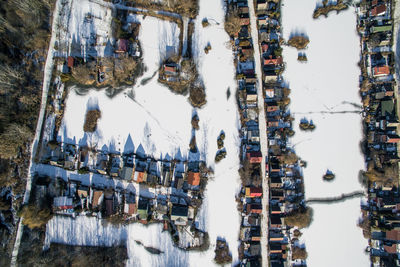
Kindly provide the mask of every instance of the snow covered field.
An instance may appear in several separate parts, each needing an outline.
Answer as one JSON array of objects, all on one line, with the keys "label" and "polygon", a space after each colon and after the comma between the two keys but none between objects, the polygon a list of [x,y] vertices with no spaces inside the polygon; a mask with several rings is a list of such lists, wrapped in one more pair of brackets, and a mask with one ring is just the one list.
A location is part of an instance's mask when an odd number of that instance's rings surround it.
[{"label": "snow covered field", "polygon": [[[356,32],[356,16],[352,8],[337,15],[331,12],[328,18],[312,19],[312,15],[316,2],[310,1],[284,0],[282,10],[282,24],[284,37],[287,41],[291,32],[303,32],[311,38],[307,51],[308,63],[297,62],[297,49],[285,47],[283,55],[287,64],[284,78],[292,90],[290,109],[295,118],[296,134],[291,140],[298,155],[309,164],[304,170],[306,198],[334,196],[362,189],[358,179],[359,171],[365,167],[359,144],[362,138],[362,130],[360,110],[360,99],[358,93],[358,79],[360,71],[357,65],[359,58],[359,38]],[[368,244],[363,237],[361,229],[356,226],[360,211],[359,198],[331,205],[312,205],[314,212],[314,220],[309,228],[304,230],[303,238],[306,244],[308,253],[308,266],[369,266],[369,257],[362,252]],[[303,117],[313,120],[317,128],[312,132],[303,132],[297,126]],[[328,168],[337,176],[333,182],[324,182],[322,178]]]},{"label": "snow covered field", "polygon": [[[200,0],[200,13],[196,21],[193,39],[193,48],[196,62],[205,85],[208,103],[201,109],[193,109],[183,96],[175,95],[157,82],[157,75],[144,85],[139,84],[133,88],[134,101],[124,92],[108,99],[104,91],[91,90],[87,95],[78,95],[74,89],[70,89],[63,122],[59,132],[59,139],[72,142],[97,144],[97,148],[123,152],[129,135],[136,151],[141,145],[147,154],[151,154],[156,157],[163,157],[168,153],[171,157],[180,154],[186,157],[191,135],[191,117],[194,112],[198,113],[200,130],[195,132],[201,160],[206,160],[208,165],[214,169],[215,177],[209,181],[203,204],[197,219],[200,227],[208,232],[211,244],[209,250],[202,252],[184,252],[173,246],[169,234],[161,231],[162,225],[152,225],[147,227],[137,224],[127,226],[122,229],[115,229],[97,222],[95,218],[80,218],[76,220],[58,217],[48,223],[45,242],[59,242],[86,245],[107,245],[112,241],[105,240],[100,236],[104,233],[117,242],[123,242],[127,238],[129,260],[126,266],[214,266],[214,250],[217,237],[225,238],[231,248],[234,264],[238,257],[240,216],[236,206],[235,196],[240,188],[239,170],[239,152],[240,140],[238,135],[239,119],[235,97],[236,85],[232,51],[228,44],[230,40],[223,27],[224,14],[223,1],[207,0]],[[132,18],[141,20],[142,25],[139,38],[143,47],[144,59],[147,70],[142,79],[151,78],[158,67],[167,46],[177,45],[179,32],[175,24],[154,19],[147,16],[144,20],[140,17]],[[83,126],[86,109],[97,105],[102,112],[102,116],[98,123],[98,130],[89,136],[84,134]],[[217,149],[217,138],[222,129],[226,137],[224,141],[227,157],[217,164],[213,163]],[[164,252],[160,255],[152,255],[133,241],[138,239],[146,246],[152,246]],[[201,21],[206,16],[212,23],[206,28],[201,27]],[[209,41],[213,49],[206,55],[204,49]],[[231,91],[231,97],[227,98],[227,90]]]}]

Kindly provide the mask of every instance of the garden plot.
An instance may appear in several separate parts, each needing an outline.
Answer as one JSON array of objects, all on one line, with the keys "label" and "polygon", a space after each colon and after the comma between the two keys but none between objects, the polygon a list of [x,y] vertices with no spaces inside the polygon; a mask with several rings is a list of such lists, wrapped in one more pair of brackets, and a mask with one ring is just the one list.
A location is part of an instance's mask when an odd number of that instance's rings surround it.
[{"label": "garden plot", "polygon": [[[308,163],[304,170],[305,190],[306,198],[336,196],[362,189],[358,179],[359,171],[364,169],[364,160],[359,144],[362,139],[361,103],[358,93],[358,78],[361,72],[357,66],[360,52],[359,38],[356,32],[356,17],[352,8],[337,15],[332,13],[326,18],[312,19],[312,14],[315,7],[315,1],[307,1],[285,0],[282,10],[282,26],[284,30],[284,38],[287,40],[291,32],[303,32],[311,39],[307,49],[303,50],[309,59],[306,64],[297,61],[298,51],[294,48],[284,48],[284,58],[287,64],[283,77],[292,89],[290,109],[295,118],[296,133],[291,142],[299,156]],[[369,257],[362,252],[368,245],[357,225],[357,219],[360,215],[359,199],[328,205],[314,205],[314,220],[309,228],[305,230],[303,235],[308,251],[308,266],[369,266]],[[312,119],[316,127],[313,132],[303,132],[297,127],[302,118]],[[337,176],[332,182],[325,182],[322,178],[328,168]],[[340,233],[326,235],[325,232]],[[331,257],[333,250],[336,257]]]},{"label": "garden plot", "polygon": [[[70,87],[64,117],[59,133],[59,139],[68,143],[87,144],[95,148],[113,152],[127,152],[138,151],[160,158],[166,155],[181,157],[186,157],[191,135],[191,129],[190,125],[192,110],[191,106],[183,96],[177,96],[158,83],[156,79],[151,79],[147,84],[133,88],[134,96],[123,93],[118,94],[112,98],[108,97],[104,90],[89,90],[87,94],[81,95],[77,89]],[[144,60],[147,70],[143,77],[151,76],[158,69],[159,64],[168,49],[174,50],[178,42],[179,30],[176,24],[149,17],[143,20],[141,16],[137,18],[142,23],[139,39],[142,45]],[[83,128],[85,115],[88,109],[100,109],[101,117],[98,122],[96,131],[92,133],[84,133]],[[154,34],[155,30],[159,34]]]}]

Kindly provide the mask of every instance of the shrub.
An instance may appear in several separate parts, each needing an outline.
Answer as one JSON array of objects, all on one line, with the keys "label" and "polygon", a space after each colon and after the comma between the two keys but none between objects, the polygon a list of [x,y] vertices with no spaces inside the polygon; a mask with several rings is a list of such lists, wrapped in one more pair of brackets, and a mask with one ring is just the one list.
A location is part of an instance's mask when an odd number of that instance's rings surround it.
[{"label": "shrub", "polygon": [[32,135],[30,129],[23,125],[20,125],[16,123],[11,123],[7,128],[0,136],[0,156],[3,158],[11,158],[16,157],[18,153],[20,148],[25,144]]},{"label": "shrub", "polygon": [[72,76],[74,79],[74,80],[80,84],[87,85],[94,84],[96,75],[95,68],[88,63],[84,65],[79,65],[73,68],[71,72]]},{"label": "shrub", "polygon": [[221,150],[217,152],[215,158],[215,162],[219,163],[217,162],[219,162],[226,157],[226,152],[225,150]]},{"label": "shrub", "polygon": [[192,106],[195,107],[201,108],[202,106],[206,104],[206,96],[204,87],[196,86],[190,88],[189,96],[189,100]]},{"label": "shrub", "polygon": [[285,224],[291,227],[295,227],[295,226],[301,229],[302,228],[306,228],[310,225],[312,221],[313,211],[310,207],[307,207],[305,210],[301,211],[299,211],[299,210],[285,217]]},{"label": "shrub", "polygon": [[225,24],[224,23],[225,31],[229,34],[227,35],[233,36],[237,34],[240,30],[241,28],[241,24],[240,19],[237,12],[229,12],[226,17]]},{"label": "shrub", "polygon": [[305,260],[307,257],[308,256],[305,248],[301,248],[297,246],[294,246],[292,249],[292,259],[294,260],[298,259]]},{"label": "shrub", "polygon": [[52,217],[53,216],[51,212],[48,208],[40,209],[35,205],[31,204],[23,207],[19,214],[20,217],[23,217],[23,224],[27,226],[31,229],[40,228],[45,227],[47,223]]},{"label": "shrub", "polygon": [[96,109],[95,110],[91,110],[87,111],[83,128],[85,132],[93,132],[96,130],[97,126],[97,121],[101,116],[101,111]]},{"label": "shrub", "polygon": [[203,18],[202,22],[202,26],[205,27],[206,27],[210,25],[207,18]]},{"label": "shrub", "polygon": [[298,49],[305,49],[309,43],[310,42],[308,37],[301,35],[297,36],[294,36],[289,39],[287,44],[290,46],[294,47]]},{"label": "shrub", "polygon": [[295,153],[289,152],[289,153],[282,155],[282,160],[281,158],[282,163],[284,163],[290,165],[296,164],[299,159],[297,155]]},{"label": "shrub", "polygon": [[189,147],[191,152],[194,153],[196,153],[198,151],[196,142],[196,138],[194,135],[191,139]]},{"label": "shrub", "polygon": [[205,46],[204,50],[207,55],[211,49],[211,46],[209,42],[206,47]]},{"label": "shrub", "polygon": [[217,240],[217,242],[215,250],[214,249],[215,255],[214,259],[217,264],[219,264],[223,265],[228,264],[232,262],[232,258],[231,253],[230,254],[228,243],[227,245],[226,241],[221,240]]},{"label": "shrub", "polygon": [[193,129],[198,130],[199,130],[199,118],[197,114],[193,116],[191,120],[191,124]]}]

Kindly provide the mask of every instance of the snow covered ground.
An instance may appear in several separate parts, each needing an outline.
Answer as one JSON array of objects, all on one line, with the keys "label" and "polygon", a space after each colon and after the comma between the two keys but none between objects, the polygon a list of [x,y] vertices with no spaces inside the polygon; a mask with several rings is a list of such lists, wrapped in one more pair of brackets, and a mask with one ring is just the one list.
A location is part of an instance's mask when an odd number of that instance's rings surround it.
[{"label": "snow covered ground", "polygon": [[[108,97],[104,90],[91,90],[85,95],[78,94],[75,89],[70,87],[63,121],[59,133],[59,139],[68,142],[83,144],[88,144],[107,151],[118,151],[122,152],[132,148],[129,137],[133,143],[134,150],[142,149],[148,154],[160,158],[168,154],[173,157],[178,153],[186,156],[191,136],[191,123],[192,109],[185,97],[174,94],[157,82],[157,75],[145,85],[134,87],[134,101],[126,93],[121,93],[112,98]],[[139,37],[144,51],[144,63],[148,69],[143,78],[151,77],[158,69],[161,58],[166,52],[167,46],[177,50],[179,31],[177,24],[149,17],[143,20],[141,15],[135,19],[141,21],[142,26]],[[92,134],[84,134],[83,127],[86,110],[95,107],[99,108],[102,112],[96,132]]]},{"label": "snow covered ground", "polygon": [[[180,152],[184,157],[187,153],[191,132],[190,121],[193,113],[198,113],[200,130],[196,132],[196,138],[202,161],[206,160],[208,165],[214,169],[215,177],[209,181],[203,204],[198,216],[199,227],[209,233],[211,247],[205,252],[184,252],[174,247],[168,233],[161,233],[161,225],[152,225],[147,227],[137,224],[127,226],[122,229],[98,229],[107,226],[91,220],[96,218],[80,218],[75,221],[71,218],[54,218],[47,226],[46,242],[63,242],[86,245],[97,244],[109,244],[100,236],[103,232],[121,243],[127,238],[129,260],[127,266],[213,266],[214,250],[217,237],[225,238],[230,247],[234,262],[238,259],[238,242],[240,218],[236,205],[235,197],[240,187],[239,170],[239,119],[235,97],[236,85],[232,51],[228,44],[229,38],[223,27],[224,14],[223,1],[207,0],[200,0],[200,13],[196,21],[193,39],[193,48],[200,75],[204,82],[207,95],[207,104],[201,109],[193,109],[183,96],[175,95],[157,82],[157,75],[144,85],[139,84],[133,88],[134,101],[124,93],[119,94],[112,98],[108,98],[103,91],[92,90],[86,95],[78,95],[74,89],[70,89],[63,122],[58,135],[61,140],[79,143],[89,142],[101,148],[123,152],[128,136],[132,139],[136,151],[141,144],[146,153],[161,157],[167,154],[174,156]],[[179,31],[173,24],[148,17],[144,20],[138,17],[142,24],[139,38],[144,51],[144,63],[148,68],[142,79],[150,78],[158,68],[165,47],[178,44]],[[87,108],[98,106],[102,112],[102,116],[98,123],[98,130],[89,136],[85,136],[83,129],[84,118]],[[217,137],[223,129],[226,137],[224,141],[227,157],[217,164],[213,163],[217,149]],[[159,256],[151,254],[133,241],[139,239],[146,246],[152,246],[165,252]],[[204,17],[217,22],[206,28],[202,28],[201,21]],[[211,51],[206,55],[203,50],[209,41],[211,45]],[[231,96],[227,98],[227,90],[230,90]]]},{"label": "snow covered ground", "polygon": [[110,8],[106,8],[88,0],[69,0],[67,1],[63,1],[63,6],[60,11],[60,27],[58,27],[57,40],[58,56],[64,56],[68,55],[77,56],[111,56],[113,52],[112,45],[114,41],[112,37],[112,31],[111,26],[113,15],[113,10]]},{"label": "snow covered ground", "polygon": [[[312,19],[312,15],[316,2],[310,1],[284,0],[282,10],[282,24],[284,37],[287,41],[291,32],[303,32],[310,37],[310,43],[305,52],[308,58],[308,63],[297,62],[297,49],[285,47],[283,55],[287,64],[284,78],[292,88],[290,109],[295,118],[296,134],[291,140],[298,155],[309,164],[304,170],[306,198],[334,196],[362,189],[358,179],[359,171],[365,168],[359,144],[362,138],[362,130],[360,110],[360,99],[358,93],[358,79],[360,72],[357,63],[360,57],[359,38],[356,32],[356,16],[352,8],[339,14],[330,13],[328,18]],[[309,228],[305,230],[303,235],[308,251],[308,266],[369,266],[369,257],[362,252],[368,244],[363,237],[361,229],[356,226],[360,211],[359,199],[353,199],[342,203],[330,205],[314,205],[314,220]],[[298,127],[300,118],[312,119],[317,128],[312,132],[303,132]],[[328,168],[337,176],[333,182],[323,182],[322,177]]]}]

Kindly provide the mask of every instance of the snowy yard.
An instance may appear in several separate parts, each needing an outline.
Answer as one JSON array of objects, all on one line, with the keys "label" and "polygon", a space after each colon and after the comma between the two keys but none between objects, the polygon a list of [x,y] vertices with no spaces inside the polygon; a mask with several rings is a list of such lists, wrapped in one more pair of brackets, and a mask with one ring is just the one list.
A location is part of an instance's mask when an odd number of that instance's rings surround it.
[{"label": "snowy yard", "polygon": [[[158,158],[164,157],[168,154],[173,157],[179,155],[186,157],[192,132],[190,121],[193,113],[197,113],[200,120],[199,124],[200,128],[196,133],[197,145],[200,151],[200,159],[206,161],[208,165],[214,169],[215,177],[208,182],[205,198],[197,219],[200,228],[208,232],[211,244],[209,250],[202,252],[184,252],[173,246],[168,232],[161,232],[162,224],[147,226],[135,224],[118,229],[103,225],[94,218],[80,218],[74,221],[70,218],[55,218],[47,225],[46,242],[59,242],[86,245],[108,245],[112,242],[123,242],[127,239],[129,261],[126,266],[213,266],[214,250],[217,237],[225,238],[231,249],[234,264],[238,259],[238,242],[240,218],[236,205],[235,197],[240,187],[239,170],[239,119],[235,97],[236,85],[232,51],[228,45],[230,37],[225,33],[223,24],[224,16],[223,1],[207,0],[200,0],[200,13],[196,20],[193,41],[194,58],[206,88],[207,104],[201,109],[193,109],[184,96],[174,94],[157,82],[157,74],[147,83],[136,85],[110,99],[104,91],[90,90],[86,95],[80,95],[72,87],[68,95],[64,118],[58,135],[60,140],[70,142],[91,144],[99,149],[124,152],[127,148],[132,148],[130,137],[135,151],[143,148],[146,153]],[[139,16],[131,18],[142,22],[139,39],[143,48],[144,64],[148,67],[142,79],[152,77],[166,53],[167,46],[173,46],[177,49],[179,30],[174,23],[166,22],[147,16],[144,20]],[[83,127],[86,110],[97,106],[102,112],[96,132],[88,135],[83,132]],[[217,164],[213,163],[217,149],[217,138],[223,129],[226,136],[224,141],[227,157]],[[140,240],[145,246],[152,246],[164,252],[160,255],[150,254],[134,240]],[[214,22],[209,27],[203,28],[200,21],[205,17]],[[206,55],[204,48],[209,41],[213,49]],[[134,101],[127,94],[132,88],[134,95]],[[113,240],[104,240],[103,233]],[[227,98],[227,90],[231,91],[231,97]]]},{"label": "snowy yard", "polygon": [[[291,142],[299,156],[309,164],[304,170],[306,198],[334,196],[362,189],[358,179],[359,170],[364,169],[364,161],[359,144],[362,139],[362,133],[360,99],[358,93],[358,78],[360,71],[357,65],[360,57],[359,38],[356,31],[356,16],[352,8],[337,15],[332,12],[327,18],[311,19],[316,2],[310,1],[284,0],[282,11],[282,24],[284,37],[287,41],[291,32],[304,32],[311,40],[305,52],[308,58],[308,63],[297,62],[297,49],[284,47],[284,59],[287,64],[283,77],[292,89],[290,109],[295,118],[296,133]],[[357,225],[357,220],[360,215],[360,204],[358,198],[341,203],[330,205],[311,205],[314,209],[314,219],[310,227],[304,231],[303,237],[308,251],[308,266],[369,266],[369,257],[362,252],[368,244]],[[314,122],[316,129],[312,132],[301,131],[298,127],[299,122],[304,117]],[[322,178],[328,168],[337,176],[333,182],[324,182]]]},{"label": "snowy yard", "polygon": [[[167,154],[174,157],[179,153],[186,157],[191,136],[191,129],[190,122],[192,114],[192,108],[184,97],[175,95],[157,82],[157,78],[154,78],[144,86],[137,85],[134,89],[134,100],[127,96],[126,91],[111,98],[107,96],[104,90],[91,90],[85,95],[78,94],[74,88],[70,88],[63,122],[59,132],[59,140],[81,144],[87,144],[108,151],[114,151],[124,152],[138,149],[157,158],[161,158]],[[167,46],[173,47],[178,41],[179,30],[176,24],[148,17],[143,20],[137,18],[142,24],[139,38],[144,51],[144,62],[147,67],[147,71],[143,77],[151,77],[154,72],[158,70],[161,55],[165,53]],[[92,134],[84,134],[83,127],[86,111],[92,108],[98,108],[102,112],[96,132]],[[154,35],[154,29],[157,29],[158,34]]]},{"label": "snowy yard", "polygon": [[95,57],[98,56],[110,56],[113,52],[112,46],[113,42],[111,25],[113,16],[111,8],[105,8],[88,0],[83,0],[75,1],[73,0],[63,1],[63,6],[60,12],[60,26],[57,33],[57,38],[56,47],[58,47],[57,56],[63,56],[67,55],[78,56],[85,56],[90,55]]}]

